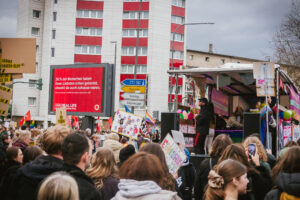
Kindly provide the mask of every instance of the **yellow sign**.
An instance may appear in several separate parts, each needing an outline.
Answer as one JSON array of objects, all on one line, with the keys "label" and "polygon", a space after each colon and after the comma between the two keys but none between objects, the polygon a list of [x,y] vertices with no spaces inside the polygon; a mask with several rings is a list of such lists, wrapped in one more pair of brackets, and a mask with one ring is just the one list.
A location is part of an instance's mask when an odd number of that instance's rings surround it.
[{"label": "yellow sign", "polygon": [[61,108],[56,108],[56,124],[60,124],[64,126],[66,125],[67,116],[66,113],[66,107],[59,107]]},{"label": "yellow sign", "polygon": [[11,74],[1,74],[0,77],[0,83],[10,82],[12,79],[11,78]]},{"label": "yellow sign", "polygon": [[145,93],[145,86],[126,86],[122,87],[122,90],[125,92],[130,93],[134,93],[138,91],[141,93]]},{"label": "yellow sign", "polygon": [[9,104],[7,104],[0,102],[0,116],[6,116],[8,112]]}]

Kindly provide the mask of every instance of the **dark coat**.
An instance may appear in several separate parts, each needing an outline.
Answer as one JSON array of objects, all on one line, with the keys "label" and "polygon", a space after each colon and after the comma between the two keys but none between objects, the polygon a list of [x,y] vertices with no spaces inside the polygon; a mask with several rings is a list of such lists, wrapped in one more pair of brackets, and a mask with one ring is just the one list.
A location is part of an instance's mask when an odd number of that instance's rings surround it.
[{"label": "dark coat", "polygon": [[278,188],[271,191],[266,195],[265,200],[279,200],[282,192],[286,192],[287,194],[295,196],[299,198],[300,198],[300,173],[280,173],[277,178],[277,184]]},{"label": "dark coat", "polygon": [[63,171],[65,171],[69,173],[76,181],[78,185],[79,191],[80,200],[98,200],[102,199],[100,193],[95,187],[93,182],[81,169],[74,165],[71,165],[64,163],[63,167]]},{"label": "dark coat", "polygon": [[63,164],[63,160],[50,156],[46,156],[42,155],[37,158],[33,161],[25,165],[18,170],[14,190],[16,195],[16,199],[28,200],[32,200],[37,199],[37,195],[40,183],[42,182],[44,178],[45,178],[52,173],[61,170]]},{"label": "dark coat", "polygon": [[114,197],[119,190],[118,185],[120,180],[114,177],[110,176],[104,179],[103,180],[103,186],[100,190],[101,195],[103,200],[109,200]]},{"label": "dark coat", "polygon": [[210,120],[211,116],[209,110],[204,106],[202,106],[201,109],[200,114],[196,116],[196,133],[200,133],[202,135],[208,135],[209,131]]},{"label": "dark coat", "polygon": [[196,173],[196,170],[192,163],[188,163],[188,164],[179,168],[178,173],[177,184],[183,200],[192,200],[192,191],[194,186]]},{"label": "dark coat", "polygon": [[203,197],[205,192],[205,188],[208,182],[208,176],[209,172],[217,163],[219,158],[217,157],[213,157],[211,158],[207,158],[201,162],[199,169],[199,171],[196,178],[195,185],[195,190],[194,188],[195,194],[195,199],[198,200],[202,200]]}]

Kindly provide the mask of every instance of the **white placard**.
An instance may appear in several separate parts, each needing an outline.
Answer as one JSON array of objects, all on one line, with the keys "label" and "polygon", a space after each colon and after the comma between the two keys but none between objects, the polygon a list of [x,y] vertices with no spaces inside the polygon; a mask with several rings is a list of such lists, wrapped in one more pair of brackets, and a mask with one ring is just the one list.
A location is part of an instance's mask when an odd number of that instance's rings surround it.
[{"label": "white placard", "polygon": [[183,134],[181,131],[171,130],[173,138],[176,143],[185,144],[185,142]]}]

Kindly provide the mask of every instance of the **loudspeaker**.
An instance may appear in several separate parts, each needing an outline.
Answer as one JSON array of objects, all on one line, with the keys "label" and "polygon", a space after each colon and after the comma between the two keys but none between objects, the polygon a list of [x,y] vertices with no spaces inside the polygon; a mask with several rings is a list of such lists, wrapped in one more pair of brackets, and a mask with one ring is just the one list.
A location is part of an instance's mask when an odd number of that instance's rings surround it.
[{"label": "loudspeaker", "polygon": [[260,129],[261,125],[260,120],[260,113],[251,113],[248,112],[244,113],[244,138],[245,138],[254,133],[256,133],[260,134]]},{"label": "loudspeaker", "polygon": [[161,141],[163,140],[165,136],[169,133],[171,134],[171,130],[179,130],[179,114],[175,112],[162,112],[161,115]]},{"label": "loudspeaker", "polygon": [[94,130],[94,118],[90,116],[86,116],[82,118],[82,120],[81,129],[84,130],[88,128],[92,129],[91,130],[91,134],[93,134]]}]

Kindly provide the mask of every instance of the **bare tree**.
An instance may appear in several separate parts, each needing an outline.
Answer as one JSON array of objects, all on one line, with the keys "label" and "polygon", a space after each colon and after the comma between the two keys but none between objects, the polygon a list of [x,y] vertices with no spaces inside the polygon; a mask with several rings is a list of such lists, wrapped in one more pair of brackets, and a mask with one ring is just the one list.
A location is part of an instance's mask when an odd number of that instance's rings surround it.
[{"label": "bare tree", "polygon": [[272,44],[275,50],[274,55],[276,62],[284,64],[300,66],[300,1],[296,0],[292,1],[292,6],[291,11],[287,16],[281,25],[280,30],[276,33],[275,34],[272,41]]}]

